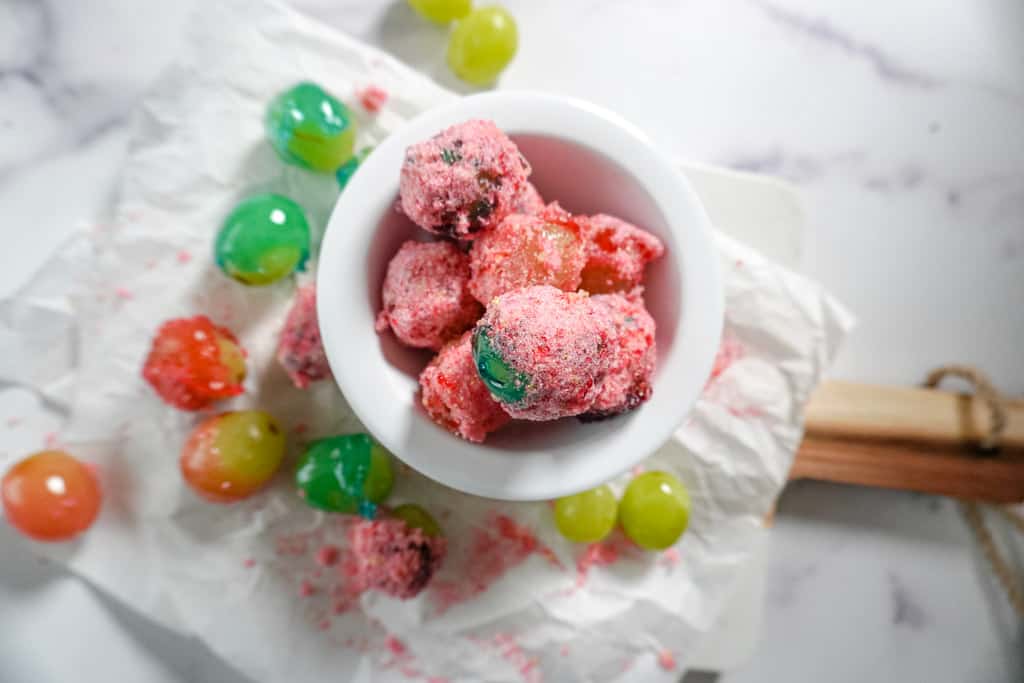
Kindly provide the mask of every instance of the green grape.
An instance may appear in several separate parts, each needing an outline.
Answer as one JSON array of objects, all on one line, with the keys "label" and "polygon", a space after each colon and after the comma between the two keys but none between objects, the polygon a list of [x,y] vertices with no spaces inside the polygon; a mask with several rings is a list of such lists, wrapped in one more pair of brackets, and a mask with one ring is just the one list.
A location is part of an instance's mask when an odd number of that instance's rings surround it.
[{"label": "green grape", "polygon": [[443,536],[441,528],[434,518],[423,508],[414,504],[404,504],[395,508],[391,511],[391,515],[395,518],[403,520],[409,528],[416,529],[421,529],[426,536]]},{"label": "green grape", "polygon": [[625,533],[641,547],[653,550],[662,550],[674,544],[687,528],[689,519],[690,499],[687,490],[675,476],[661,471],[652,471],[640,475],[633,479],[627,487],[620,504],[620,519]]},{"label": "green grape", "polygon": [[180,458],[181,471],[187,483],[203,497],[218,502],[233,502],[252,495],[268,483],[280,465],[285,454],[285,435],[275,419],[265,412],[248,410],[225,413],[208,419],[194,429],[183,448]]},{"label": "green grape", "polygon": [[308,257],[310,240],[308,224],[300,206],[289,198],[274,194],[265,194],[251,197],[239,203],[226,218],[215,242],[215,258],[218,265],[229,277],[248,285],[265,285],[285,277],[297,269],[302,270]]},{"label": "green grape", "polygon": [[366,434],[348,434],[320,439],[309,445],[296,470],[295,481],[306,503],[315,508],[331,511],[351,514],[356,513],[371,518],[376,514],[376,504],[384,500],[390,492],[393,484],[393,473],[388,452]]},{"label": "green grape", "polygon": [[462,18],[471,11],[471,0],[408,0],[411,7],[424,18],[439,24],[446,24],[456,19]]},{"label": "green grape", "polygon": [[589,543],[599,541],[609,534],[616,524],[618,505],[614,494],[607,484],[593,489],[558,499],[554,510],[556,525],[560,533],[572,542]]},{"label": "green grape", "polygon": [[517,27],[513,18],[504,8],[496,6],[478,8],[458,22],[450,37],[447,52],[447,64],[459,78],[476,85],[486,85],[494,81],[516,54],[518,39]]}]

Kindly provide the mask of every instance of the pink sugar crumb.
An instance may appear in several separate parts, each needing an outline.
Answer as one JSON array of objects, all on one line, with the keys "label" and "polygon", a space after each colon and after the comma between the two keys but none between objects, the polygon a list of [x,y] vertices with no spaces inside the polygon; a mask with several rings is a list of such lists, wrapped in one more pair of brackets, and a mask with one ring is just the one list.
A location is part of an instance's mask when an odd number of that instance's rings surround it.
[{"label": "pink sugar crumb", "polygon": [[745,352],[741,344],[732,336],[726,333],[717,352],[708,382],[709,385],[720,376],[738,360],[742,358]]},{"label": "pink sugar crumb", "polygon": [[570,649],[568,645],[562,645],[559,650],[559,652],[560,656],[565,657],[569,656],[570,652]]},{"label": "pink sugar crumb", "polygon": [[316,291],[314,285],[308,285],[298,290],[281,333],[276,354],[276,358],[297,388],[304,389],[314,382],[330,377],[331,373],[320,336],[316,308]]},{"label": "pink sugar crumb", "polygon": [[324,545],[318,550],[315,558],[317,563],[323,567],[330,567],[335,565],[338,563],[340,556],[340,550],[337,546],[331,545]]},{"label": "pink sugar crumb", "polygon": [[323,631],[331,630],[332,623],[329,618],[324,618],[318,622],[318,628]]},{"label": "pink sugar crumb", "polygon": [[251,569],[251,568],[255,567],[256,563],[255,559],[251,558],[246,558],[243,562],[243,567],[247,569]]},{"label": "pink sugar crumb", "polygon": [[375,113],[379,112],[388,99],[388,92],[379,86],[374,85],[370,85],[358,92],[358,98],[361,104],[368,112]]},{"label": "pink sugar crumb", "polygon": [[407,648],[401,640],[389,635],[386,639],[385,644],[389,651],[396,656],[401,656],[407,652]]},{"label": "pink sugar crumb", "polygon": [[56,448],[59,444],[59,439],[58,435],[54,432],[49,432],[44,435],[44,446],[49,449]]},{"label": "pink sugar crumb", "polygon": [[316,590],[312,583],[307,580],[302,580],[299,585],[299,593],[300,597],[307,597],[311,596],[315,594]]},{"label": "pink sugar crumb", "polygon": [[450,683],[449,678],[432,676],[427,679],[427,683]]},{"label": "pink sugar crumb", "polygon": [[675,658],[672,652],[666,649],[658,653],[658,663],[661,668],[666,671],[671,671],[675,670],[676,666]]},{"label": "pink sugar crumb", "polygon": [[123,287],[117,287],[114,292],[116,297],[122,300],[131,300],[135,297],[132,291]]},{"label": "pink sugar crumb", "polygon": [[176,255],[176,259],[179,264],[186,264],[190,262],[193,258],[191,253],[187,250],[179,250]]},{"label": "pink sugar crumb", "polygon": [[460,339],[445,346],[420,375],[421,403],[433,421],[445,429],[471,442],[483,442],[487,434],[495,431],[509,422],[511,418],[494,399],[478,375],[472,353],[472,332],[466,332]]},{"label": "pink sugar crumb", "polygon": [[437,614],[441,614],[458,605],[486,591],[506,574],[535,554],[543,558],[554,567],[564,569],[554,552],[538,540],[532,531],[504,515],[491,515],[483,527],[478,529],[472,538],[465,560],[464,573],[458,581],[451,580],[435,581],[431,588],[431,599]]},{"label": "pink sugar crumb", "polygon": [[631,473],[634,477],[638,476],[646,471],[645,466],[641,465],[636,465],[631,469]]},{"label": "pink sugar crumb", "polygon": [[16,417],[11,417],[6,420],[6,425],[11,428],[15,427],[21,423],[23,419]]},{"label": "pink sugar crumb", "polygon": [[674,547],[670,547],[662,553],[661,562],[666,566],[673,568],[679,564],[680,560],[680,552]]}]

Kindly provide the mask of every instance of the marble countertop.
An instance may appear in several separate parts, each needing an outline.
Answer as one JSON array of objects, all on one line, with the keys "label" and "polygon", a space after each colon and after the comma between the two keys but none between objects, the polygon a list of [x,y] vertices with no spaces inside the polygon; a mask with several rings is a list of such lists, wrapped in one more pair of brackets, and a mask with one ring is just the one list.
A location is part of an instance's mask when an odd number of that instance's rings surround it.
[{"label": "marble countertop", "polygon": [[[605,0],[508,0],[521,32],[520,53],[500,84],[577,95],[616,110],[637,123],[677,157],[782,177],[800,187],[808,217],[802,270],[829,286],[862,320],[839,359],[833,375],[859,381],[908,384],[919,382],[931,367],[954,360],[979,365],[1007,392],[1024,395],[1024,100],[1024,5],[1018,0],[980,0],[968,3],[850,3],[837,0],[722,0],[609,2]],[[1011,615],[951,501],[907,494],[799,482],[784,493],[771,543],[762,643],[750,663],[722,676],[722,683],[874,680],[950,682],[1024,680],[1024,629]],[[174,52],[190,4],[136,0],[1,0],[0,5],[0,207],[7,247],[1,256],[6,284],[24,280],[69,231],[106,201],[126,148],[128,115],[136,99]],[[295,0],[296,7],[382,48],[452,86],[443,66],[444,33],[414,18],[403,2],[364,0]],[[57,572],[9,559],[0,550],[0,621],[6,632],[18,625],[19,639],[0,642],[0,671],[63,671],[51,663],[30,670],[25,645],[52,632],[71,633],[69,625],[40,622],[34,605],[99,599]],[[111,671],[145,671],[143,680],[226,681],[230,675],[211,655],[119,611],[96,630],[119,628],[133,637],[115,669],[97,669],[96,681]]]}]

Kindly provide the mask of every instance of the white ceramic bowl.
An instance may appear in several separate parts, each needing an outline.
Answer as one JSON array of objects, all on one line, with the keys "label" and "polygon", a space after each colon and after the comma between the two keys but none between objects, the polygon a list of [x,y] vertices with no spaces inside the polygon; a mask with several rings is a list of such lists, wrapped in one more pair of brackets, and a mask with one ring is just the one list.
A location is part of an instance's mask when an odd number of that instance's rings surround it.
[{"label": "white ceramic bowl", "polygon": [[[357,416],[373,436],[405,463],[447,486],[477,495],[508,500],[547,500],[594,487],[625,471],[665,443],[690,410],[707,380],[719,342],[724,308],[719,267],[708,218],[685,178],[637,129],[614,114],[582,101],[529,92],[505,91],[472,96],[422,114],[388,137],[365,161],[338,200],[323,241],[318,272],[318,314],[327,355],[337,383]],[[406,147],[429,137],[448,126],[472,118],[491,119],[514,139],[534,169],[531,178],[547,201],[555,200],[577,214],[610,213],[648,229],[663,240],[667,255],[648,268],[645,300],[657,324],[658,366],[651,399],[632,413],[588,425],[571,418],[545,423],[512,423],[480,445],[463,441],[432,423],[419,404],[417,375],[430,359],[430,353],[401,347],[391,334],[377,335],[373,323],[380,306],[380,289],[387,264],[403,240],[431,238],[396,209],[400,169]]]}]

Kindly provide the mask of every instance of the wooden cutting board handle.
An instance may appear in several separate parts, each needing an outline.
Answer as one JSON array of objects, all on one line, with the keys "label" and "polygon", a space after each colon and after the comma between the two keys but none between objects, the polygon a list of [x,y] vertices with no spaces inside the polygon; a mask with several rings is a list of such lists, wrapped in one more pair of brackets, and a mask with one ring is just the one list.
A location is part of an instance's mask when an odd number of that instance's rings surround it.
[{"label": "wooden cutting board handle", "polygon": [[1007,421],[998,453],[982,455],[977,445],[988,430],[991,417],[984,402],[972,396],[931,389],[880,386],[831,381],[818,388],[806,408],[806,433],[789,478],[804,478],[917,491],[996,503],[1024,502],[1024,400],[1006,400]]}]

